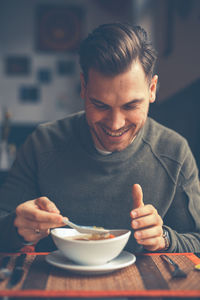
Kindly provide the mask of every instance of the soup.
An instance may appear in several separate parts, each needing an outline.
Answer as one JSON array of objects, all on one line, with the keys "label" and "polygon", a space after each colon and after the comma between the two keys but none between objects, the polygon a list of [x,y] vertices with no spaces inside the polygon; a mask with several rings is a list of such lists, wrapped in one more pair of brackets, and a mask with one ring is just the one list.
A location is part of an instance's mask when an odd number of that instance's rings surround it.
[{"label": "soup", "polygon": [[103,240],[113,238],[116,236],[114,235],[109,233],[103,234],[96,233],[94,234],[85,234],[68,237],[65,238],[68,239],[77,240],[82,241],[80,240],[84,241],[88,241]]}]

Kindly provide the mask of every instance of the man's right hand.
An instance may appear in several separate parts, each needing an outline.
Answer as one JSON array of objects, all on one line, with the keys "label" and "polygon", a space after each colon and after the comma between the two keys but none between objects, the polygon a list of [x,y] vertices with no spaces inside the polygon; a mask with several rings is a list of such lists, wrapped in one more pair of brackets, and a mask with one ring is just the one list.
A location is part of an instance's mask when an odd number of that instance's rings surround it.
[{"label": "man's right hand", "polygon": [[18,233],[23,237],[25,241],[29,242],[36,243],[41,239],[48,235],[50,232],[50,228],[54,228],[64,226],[63,217],[58,209],[53,202],[46,197],[39,197],[39,198],[27,201],[17,206],[16,211],[16,217],[14,221],[14,224],[17,228]]}]

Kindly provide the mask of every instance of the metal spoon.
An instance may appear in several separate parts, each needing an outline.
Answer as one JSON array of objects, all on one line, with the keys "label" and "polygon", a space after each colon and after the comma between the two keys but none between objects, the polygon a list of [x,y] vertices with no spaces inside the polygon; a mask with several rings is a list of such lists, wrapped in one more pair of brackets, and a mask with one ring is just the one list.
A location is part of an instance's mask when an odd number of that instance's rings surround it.
[{"label": "metal spoon", "polygon": [[104,234],[109,233],[109,230],[107,229],[101,228],[103,227],[88,226],[84,226],[75,224],[70,221],[67,218],[63,218],[63,222],[70,227],[77,230],[78,232],[88,234]]}]

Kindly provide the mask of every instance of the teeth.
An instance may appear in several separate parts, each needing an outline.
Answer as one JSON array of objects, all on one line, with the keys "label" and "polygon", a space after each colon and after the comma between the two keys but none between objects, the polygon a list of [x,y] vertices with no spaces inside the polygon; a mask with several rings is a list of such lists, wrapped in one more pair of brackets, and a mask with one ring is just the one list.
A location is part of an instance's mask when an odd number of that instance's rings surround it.
[{"label": "teeth", "polygon": [[106,128],[102,128],[105,133],[110,136],[114,137],[118,137],[124,134],[128,129],[124,130],[120,132],[114,133],[105,129]]}]

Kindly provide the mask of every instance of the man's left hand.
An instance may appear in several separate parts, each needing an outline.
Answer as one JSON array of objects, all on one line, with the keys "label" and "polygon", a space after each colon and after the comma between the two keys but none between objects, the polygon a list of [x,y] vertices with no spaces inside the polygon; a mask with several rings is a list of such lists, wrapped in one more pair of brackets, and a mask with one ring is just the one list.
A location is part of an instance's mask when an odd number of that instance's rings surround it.
[{"label": "man's left hand", "polygon": [[134,236],[138,244],[143,245],[146,250],[152,251],[156,251],[161,250],[165,248],[165,242],[163,236],[163,231],[162,227],[163,225],[163,221],[154,206],[150,205],[144,205],[143,200],[143,194],[141,186],[138,184],[134,184],[132,189],[133,205],[133,209],[130,214],[131,218],[132,218],[131,225],[134,230]]}]

